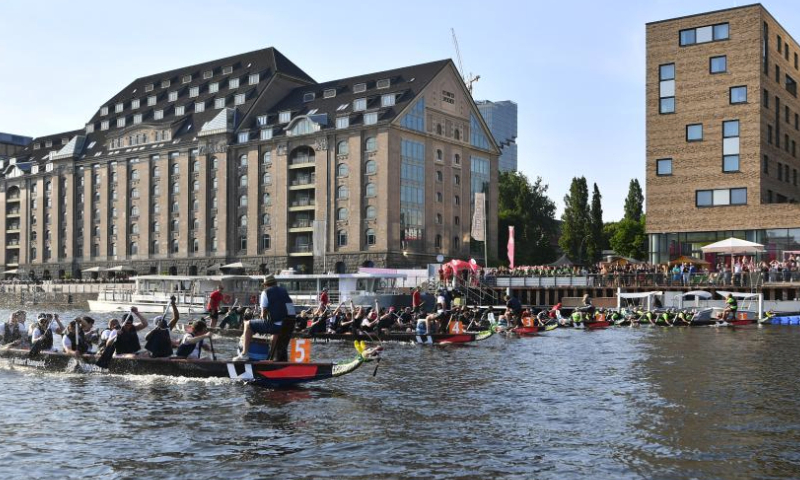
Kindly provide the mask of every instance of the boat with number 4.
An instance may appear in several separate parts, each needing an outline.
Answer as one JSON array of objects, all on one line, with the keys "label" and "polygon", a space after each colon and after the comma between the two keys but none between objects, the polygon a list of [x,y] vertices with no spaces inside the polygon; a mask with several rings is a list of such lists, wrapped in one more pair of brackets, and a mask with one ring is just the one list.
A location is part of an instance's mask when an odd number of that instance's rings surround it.
[{"label": "boat with number 4", "polygon": [[0,359],[6,361],[10,366],[52,371],[73,371],[89,373],[105,373],[127,375],[160,375],[176,377],[201,378],[225,378],[262,387],[275,388],[318,381],[346,375],[358,369],[363,363],[380,357],[381,347],[367,349],[364,344],[356,344],[357,356],[348,362],[340,363],[308,363],[257,361],[227,361],[217,360],[135,357],[136,358],[114,357],[104,369],[95,364],[100,357],[93,355],[84,355],[79,358],[60,352],[43,352],[31,357],[29,350],[17,349],[0,349]]}]

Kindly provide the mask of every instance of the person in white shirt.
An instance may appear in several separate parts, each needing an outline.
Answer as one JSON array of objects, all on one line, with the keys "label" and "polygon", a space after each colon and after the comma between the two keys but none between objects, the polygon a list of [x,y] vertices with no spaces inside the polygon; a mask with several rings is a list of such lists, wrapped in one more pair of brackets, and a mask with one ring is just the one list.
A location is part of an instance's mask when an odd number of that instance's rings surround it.
[{"label": "person in white shirt", "polygon": [[64,328],[57,314],[50,314],[40,313],[35,324],[32,325],[31,338],[31,343],[34,344],[40,342],[40,350],[53,350],[53,334],[63,335]]},{"label": "person in white shirt", "polygon": [[21,310],[17,310],[10,315],[9,321],[0,324],[0,344],[8,347],[12,346],[18,348],[25,348],[28,340],[25,326],[26,312]]},{"label": "person in white shirt", "polygon": [[197,320],[192,325],[192,331],[184,335],[178,347],[175,355],[179,358],[196,359],[200,359],[204,348],[209,348],[204,345],[204,340],[210,338],[212,334],[208,329],[206,323],[202,320]]}]

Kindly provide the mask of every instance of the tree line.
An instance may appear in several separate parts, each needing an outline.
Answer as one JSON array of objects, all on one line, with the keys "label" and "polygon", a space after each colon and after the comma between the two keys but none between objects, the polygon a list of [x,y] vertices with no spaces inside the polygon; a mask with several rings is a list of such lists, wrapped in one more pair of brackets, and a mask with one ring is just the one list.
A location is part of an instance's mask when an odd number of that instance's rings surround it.
[{"label": "tree line", "polygon": [[643,194],[638,179],[631,179],[625,203],[623,220],[615,222],[603,222],[602,197],[597,184],[593,184],[591,199],[587,182],[584,176],[573,178],[568,192],[564,198],[564,208],[560,222],[555,218],[556,204],[548,195],[548,185],[538,176],[533,183],[522,172],[501,172],[499,184],[499,253],[501,261],[507,261],[508,226],[515,226],[515,265],[540,265],[553,262],[556,258],[554,240],[571,261],[578,264],[590,264],[601,260],[603,250],[611,249],[620,255],[644,260],[646,253],[645,215],[643,211]]}]

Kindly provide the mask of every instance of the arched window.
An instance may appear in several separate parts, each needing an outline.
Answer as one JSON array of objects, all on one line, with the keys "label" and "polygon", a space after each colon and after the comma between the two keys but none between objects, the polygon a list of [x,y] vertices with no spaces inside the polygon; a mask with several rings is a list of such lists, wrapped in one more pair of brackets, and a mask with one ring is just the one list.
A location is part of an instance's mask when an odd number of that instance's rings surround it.
[{"label": "arched window", "polygon": [[195,238],[194,240],[193,238],[193,246],[192,244],[193,252],[197,253],[198,251],[199,253],[200,247],[199,240]]},{"label": "arched window", "polygon": [[170,191],[174,194],[176,194],[180,192],[180,184],[177,182],[173,182],[171,186],[172,190]]},{"label": "arched window", "polygon": [[461,158],[459,154],[455,154],[454,157],[454,164],[456,165],[460,165],[461,161]]},{"label": "arched window", "polygon": [[439,234],[438,233],[435,237],[435,248],[437,248],[437,249],[442,247],[442,236]]},{"label": "arched window", "polygon": [[346,230],[338,230],[337,235],[337,242],[338,246],[346,246],[347,244],[348,236]]},{"label": "arched window", "polygon": [[159,252],[159,244],[158,240],[155,240],[151,242],[151,249],[150,253],[153,254],[158,254]]},{"label": "arched window", "polygon": [[436,132],[438,135],[442,135],[443,131],[442,125],[441,124],[437,124],[436,128]]},{"label": "arched window", "polygon": [[153,190],[152,194],[155,196],[161,195],[160,194],[160,184],[156,183],[154,184],[153,185]]},{"label": "arched window", "polygon": [[51,192],[52,190],[52,183],[51,181],[47,181],[45,184],[45,191],[47,192]]},{"label": "arched window", "polygon": [[138,198],[139,196],[139,192],[138,188],[132,188],[130,193],[132,198]]},{"label": "arched window", "polygon": [[436,152],[436,160],[438,161],[442,161],[443,159],[443,152],[441,149],[437,149]]},{"label": "arched window", "polygon": [[133,223],[131,224],[130,225],[130,233],[133,234],[139,234],[139,227],[138,223]]},{"label": "arched window", "polygon": [[290,164],[294,164],[313,163],[315,160],[315,154],[313,149],[309,147],[305,146],[301,146],[296,149],[291,153],[290,160]]},{"label": "arched window", "polygon": [[459,195],[455,195],[454,198],[454,204],[456,205],[460,205],[460,197]]},{"label": "arched window", "polygon": [[172,253],[178,253],[179,251],[179,242],[177,239],[173,239],[171,243],[171,247]]},{"label": "arched window", "polygon": [[269,234],[263,234],[262,237],[261,243],[261,247],[263,250],[267,250],[271,249],[271,238]]},{"label": "arched window", "polygon": [[376,195],[376,185],[373,183],[367,183],[365,187],[365,196],[368,197],[375,197]]},{"label": "arched window", "polygon": [[377,151],[377,141],[375,137],[368,137],[365,142],[365,151],[368,152],[373,152]]},{"label": "arched window", "polygon": [[373,160],[368,160],[365,164],[365,173],[369,175],[370,174],[375,174],[377,171],[377,162]]},{"label": "arched window", "polygon": [[347,155],[349,152],[349,145],[347,141],[343,140],[337,143],[337,148],[336,150],[337,154],[342,155]]},{"label": "arched window", "polygon": [[[116,183],[118,180],[118,173],[115,171],[114,170],[111,174],[111,181],[112,183]],[[137,170],[132,170],[131,173],[131,179],[136,179],[134,176],[134,172]]]},{"label": "arched window", "polygon": [[262,196],[262,204],[265,206],[270,206],[271,204],[271,197],[270,193],[264,193]]},{"label": "arched window", "polygon": [[241,235],[240,238],[240,250],[241,250],[245,251],[247,248],[247,236],[245,235]]},{"label": "arched window", "polygon": [[219,163],[218,159],[216,157],[212,157],[210,161],[211,161],[211,168],[214,169],[218,169]]},{"label": "arched window", "polygon": [[173,233],[178,231],[179,229],[179,220],[177,219],[175,219],[171,221],[171,229]]},{"label": "arched window", "polygon": [[192,172],[196,173],[199,172],[200,168],[200,162],[197,160],[195,160],[192,164]]},{"label": "arched window", "polygon": [[349,212],[347,208],[339,208],[337,211],[337,220],[341,220],[342,221],[347,220],[349,216]]},{"label": "arched window", "polygon": [[248,183],[248,178],[246,174],[244,174],[239,177],[239,186],[242,187],[246,187]]},{"label": "arched window", "polygon": [[156,214],[160,213],[160,203],[156,202],[154,202],[152,207],[153,213]]},{"label": "arched window", "polygon": [[[111,254],[112,256],[116,256],[117,254],[117,245],[116,243],[112,243],[111,246]],[[49,259],[50,255],[47,250],[46,253],[46,255]]]},{"label": "arched window", "polygon": [[443,218],[441,213],[437,213],[435,219],[436,224],[437,224],[441,225],[443,222]]},{"label": "arched window", "polygon": [[436,192],[436,199],[437,203],[442,203],[443,201],[443,196],[442,192]]},{"label": "arched window", "polygon": [[461,136],[460,130],[456,128],[454,131],[454,136],[455,140],[460,140]]},{"label": "arched window", "polygon": [[[116,236],[118,233],[118,226],[115,224],[114,223],[111,227],[111,234],[112,236]],[[46,238],[49,238],[49,231],[45,232],[47,233]]]},{"label": "arched window", "polygon": [[155,179],[156,178],[160,177],[160,169],[158,166],[154,166],[152,169],[152,175]]},{"label": "arched window", "polygon": [[239,217],[239,226],[242,227],[247,227],[247,216],[245,215],[243,215]]},{"label": "arched window", "polygon": [[218,200],[216,196],[212,197],[212,207],[213,209],[217,209],[218,207]]},{"label": "arched window", "polygon": [[341,163],[340,162],[337,166],[337,177],[344,177],[348,176],[349,172],[349,168],[347,164]]},{"label": "arched window", "polygon": [[178,213],[180,209],[179,208],[179,202],[175,201],[172,203],[172,207],[171,209],[172,213]]},{"label": "arched window", "polygon": [[178,163],[176,162],[177,163],[173,163],[171,167],[172,169],[172,174],[174,175],[178,175],[180,172],[180,167]]},{"label": "arched window", "polygon": [[262,184],[266,185],[270,185],[272,182],[271,178],[271,174],[272,173],[266,172],[262,175]]},{"label": "arched window", "polygon": [[131,242],[130,245],[130,255],[137,255],[138,253],[138,243],[136,242]]},{"label": "arched window", "polygon": [[200,223],[199,219],[195,218],[194,217],[192,224],[192,230],[194,230],[196,231],[200,229]]},{"label": "arched window", "polygon": [[248,163],[248,158],[246,154],[244,154],[239,157],[239,166],[242,167],[247,167]]},{"label": "arched window", "polygon": [[200,189],[200,183],[198,180],[194,180],[192,186],[193,191],[199,191]]},{"label": "arched window", "polygon": [[453,237],[453,249],[455,250],[459,250],[460,248],[460,240],[458,236],[454,236],[456,237]]},{"label": "arched window", "polygon": [[218,190],[218,180],[215,176],[212,180],[212,189],[216,190],[217,188]]},{"label": "arched window", "polygon": [[372,219],[376,218],[377,214],[377,210],[375,206],[369,205],[371,206],[367,206],[365,211],[365,215],[367,219]]},{"label": "arched window", "polygon": [[371,246],[376,244],[377,238],[376,240],[376,235],[374,229],[367,229],[366,232],[366,242],[368,246]]},{"label": "arched window", "polygon": [[349,198],[349,189],[346,185],[342,185],[337,188],[337,198],[340,199],[345,199]]},{"label": "arched window", "polygon": [[158,221],[154,221],[153,223],[152,221],[152,232],[159,232],[160,230],[160,225]]},{"label": "arched window", "polygon": [[199,201],[195,199],[192,203],[192,210],[194,211],[198,211],[200,210],[200,206]]},{"label": "arched window", "polygon": [[263,214],[262,215],[262,219],[261,224],[264,226],[269,226],[271,221],[271,217],[269,213],[265,213]]},{"label": "arched window", "polygon": [[264,165],[271,165],[272,161],[271,156],[271,151],[267,151],[263,153],[262,157],[262,161]]},{"label": "arched window", "polygon": [[458,226],[459,224],[460,226],[460,218],[459,216],[455,216],[454,219],[454,225]]}]

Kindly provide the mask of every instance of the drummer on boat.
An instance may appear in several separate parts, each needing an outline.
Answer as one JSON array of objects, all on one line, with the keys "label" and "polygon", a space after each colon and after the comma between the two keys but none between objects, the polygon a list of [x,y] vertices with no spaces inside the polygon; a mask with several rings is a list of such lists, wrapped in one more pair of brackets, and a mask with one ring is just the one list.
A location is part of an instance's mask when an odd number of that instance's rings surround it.
[{"label": "drummer on boat", "polygon": [[242,347],[242,353],[233,358],[234,361],[249,361],[248,351],[254,333],[265,335],[272,334],[273,339],[270,351],[270,359],[278,361],[288,361],[288,346],[295,323],[295,309],[291,298],[285,288],[278,285],[274,276],[270,274],[265,277],[263,290],[260,297],[261,313],[260,318],[246,321],[241,339]]}]

